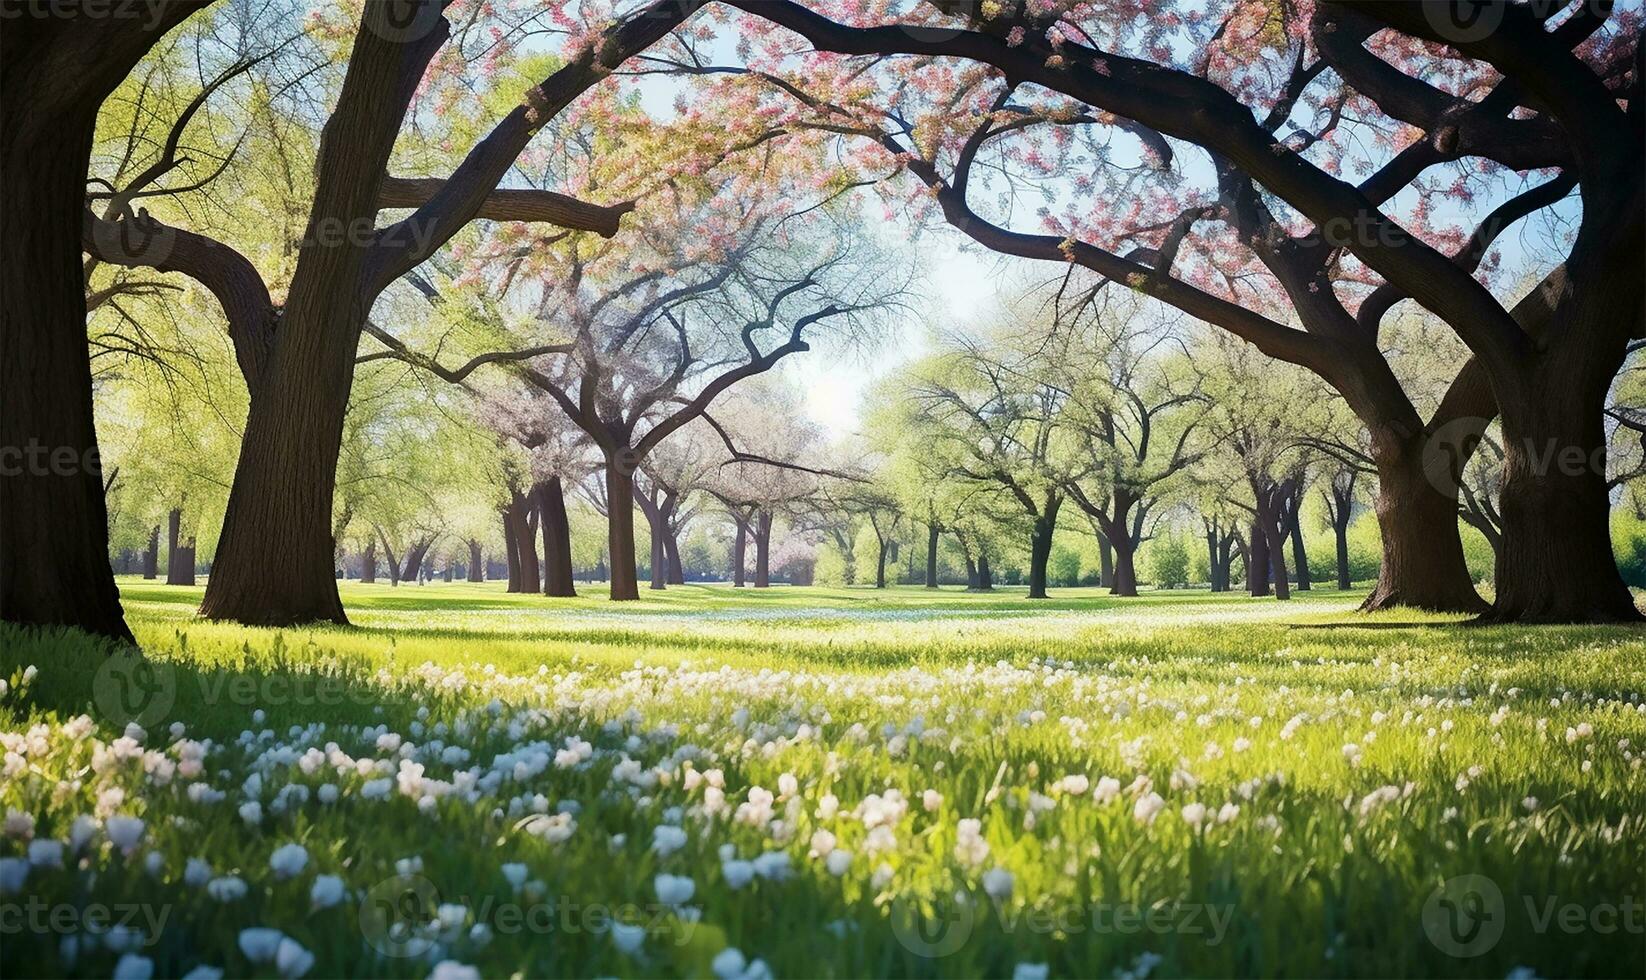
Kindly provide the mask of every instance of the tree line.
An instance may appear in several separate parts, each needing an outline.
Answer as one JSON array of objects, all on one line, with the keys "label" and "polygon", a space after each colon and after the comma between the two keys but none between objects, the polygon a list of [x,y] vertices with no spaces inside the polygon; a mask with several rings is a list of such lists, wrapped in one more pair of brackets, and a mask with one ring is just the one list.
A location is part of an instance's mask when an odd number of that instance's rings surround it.
[{"label": "tree line", "polygon": [[[1250,360],[1245,375],[1266,380],[1285,362],[1324,384],[1361,427],[1337,452],[1372,477],[1383,558],[1370,607],[1405,604],[1516,621],[1639,620],[1611,546],[1615,432],[1641,430],[1625,361],[1642,346],[1643,109],[1639,23],[1604,4],[1257,3],[1162,20],[1138,9],[993,0],[933,0],[912,8],[795,0],[666,0],[506,12],[429,0],[359,3],[321,12],[180,0],[145,18],[6,10],[0,140],[3,301],[0,442],[17,461],[0,481],[0,604],[8,621],[72,625],[128,639],[110,569],[109,498],[118,478],[95,464],[107,366],[147,362],[207,386],[234,452],[202,615],[259,624],[346,620],[336,587],[338,529],[349,512],[339,480],[361,361],[394,361],[460,386],[483,369],[549,398],[599,454],[616,596],[632,597],[634,480],[644,460],[691,424],[711,428],[733,464],[801,474],[821,467],[743,448],[713,414],[717,399],[832,331],[857,338],[881,330],[907,281],[863,226],[862,198],[955,228],[986,250],[1081,271],[1086,301],[1125,290],[1207,324]],[[1117,471],[1157,472],[1107,435],[1138,414],[981,348],[954,352],[909,394],[1019,467],[1005,482],[986,459],[959,460],[950,475],[989,490],[987,506],[1028,526],[1031,590],[1067,503],[1099,526],[1120,565],[1152,511]],[[1296,488],[1278,469],[1299,450],[1215,395],[1213,416],[1250,492],[1216,528],[1243,527],[1250,567],[1269,566],[1278,591]],[[1394,324],[1415,309],[1467,353],[1437,394],[1398,363]],[[175,307],[220,322],[233,372],[195,363],[155,325]],[[1460,505],[1498,550],[1490,607],[1473,587],[1459,529]],[[1501,250],[1536,219],[1555,229],[1504,283]],[[627,83],[663,74],[682,87],[671,114],[648,109]],[[459,331],[473,358],[451,367],[422,331],[428,320]],[[1487,497],[1465,487],[1485,456],[1495,479]],[[1056,448],[1069,441],[1092,468],[1067,470]],[[1194,465],[1191,434],[1170,480]],[[522,39],[559,35],[554,55]],[[758,547],[762,511],[746,509]]]}]

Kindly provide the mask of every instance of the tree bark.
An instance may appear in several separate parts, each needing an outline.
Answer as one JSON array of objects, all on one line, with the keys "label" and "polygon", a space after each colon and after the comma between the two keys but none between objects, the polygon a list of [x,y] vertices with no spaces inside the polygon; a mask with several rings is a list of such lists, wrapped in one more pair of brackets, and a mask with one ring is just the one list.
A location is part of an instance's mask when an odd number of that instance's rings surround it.
[{"label": "tree bark", "polygon": [[1236,546],[1239,541],[1238,535],[1233,531],[1223,534],[1219,546],[1217,569],[1218,581],[1222,592],[1232,592],[1232,566],[1237,550]]},{"label": "tree bark", "polygon": [[1030,575],[1028,599],[1047,599],[1047,569],[1055,532],[1057,515],[1061,502],[1060,496],[1048,499],[1035,519],[1031,540]]},{"label": "tree bark", "polygon": [[[666,496],[662,502],[635,489],[635,499],[648,523],[650,552],[649,556],[650,590],[665,590],[667,586],[667,557],[665,545],[668,501]],[[654,486],[652,494],[658,493]]]},{"label": "tree bark", "polygon": [[176,549],[176,556],[169,571],[168,584],[175,585],[192,586],[196,585],[195,567],[196,563],[196,550],[195,539],[192,535]]},{"label": "tree bark", "polygon": [[369,540],[361,556],[360,581],[364,584],[374,584],[376,580],[376,540]]},{"label": "tree bark", "polygon": [[391,587],[397,587],[401,579],[401,564],[387,535],[379,527],[378,534],[383,546],[385,562],[384,563],[389,575]]},{"label": "tree bark", "polygon": [[877,560],[876,589],[886,589],[886,568],[888,549],[888,545],[885,539],[877,535],[878,551]]},{"label": "tree bark", "polygon": [[576,597],[574,580],[569,523],[561,477],[556,476],[538,485],[536,493],[540,515],[539,519],[544,551],[543,558],[544,594],[554,597]]},{"label": "tree bark", "polygon": [[[266,349],[249,381],[251,402],[224,520],[218,558],[200,611],[205,618],[275,626],[318,621],[348,623],[331,569],[331,518],[339,450],[359,339],[367,312],[382,286],[378,279],[393,260],[388,247],[341,232],[375,220],[387,164],[411,98],[429,60],[447,37],[447,24],[436,16],[429,32],[407,40],[361,23],[335,107],[324,128],[315,162],[316,190],[308,218],[308,229],[276,327],[258,342]],[[363,21],[385,16],[366,6]]]},{"label": "tree bark", "polygon": [[512,512],[509,506],[505,505],[500,511],[508,574],[506,591],[510,593],[518,593],[522,591],[522,584],[519,554],[519,539],[514,527]]},{"label": "tree bark", "polygon": [[1135,565],[1136,544],[1132,541],[1129,533],[1114,536],[1110,541],[1114,551],[1113,584],[1109,593],[1114,596],[1133,597],[1138,595]]},{"label": "tree bark", "polygon": [[650,528],[650,563],[651,580],[649,588],[653,590],[665,590],[667,586],[667,560],[663,537],[655,525]]},{"label": "tree bark", "polygon": [[1270,595],[1270,562],[1268,540],[1262,529],[1260,522],[1254,519],[1250,529],[1250,534],[1246,564],[1247,568],[1248,590],[1252,597],[1265,597]]},{"label": "tree bark", "polygon": [[1100,567],[1100,576],[1099,585],[1103,588],[1114,589],[1116,574],[1113,546],[1108,536],[1099,529],[1097,533],[1099,547]]},{"label": "tree bark", "polygon": [[183,552],[183,543],[181,535],[181,508],[172,508],[168,515],[168,545],[167,585],[194,585],[192,567],[184,568],[186,556]]},{"label": "tree bark", "polygon": [[534,530],[530,518],[534,511],[535,501],[526,495],[511,489],[511,520],[516,542],[515,551],[519,569],[519,593],[536,593],[541,591],[541,571],[538,559]]},{"label": "tree bark", "polygon": [[683,564],[681,560],[679,542],[677,529],[671,526],[666,526],[664,540],[665,556],[667,560],[668,576],[668,585],[685,585]]},{"label": "tree bark", "polygon": [[735,530],[734,542],[732,554],[732,575],[734,588],[744,588],[746,583],[746,563],[749,529],[746,521],[740,518],[734,518]]},{"label": "tree bark", "polygon": [[1379,487],[1374,507],[1380,530],[1382,550],[1377,584],[1361,607],[1366,611],[1402,606],[1447,612],[1484,612],[1487,607],[1473,588],[1458,531],[1456,486],[1445,492],[1443,476],[1424,472],[1422,448],[1413,447],[1376,454]]},{"label": "tree bark", "polygon": [[978,589],[985,592],[993,590],[992,573],[989,564],[986,550],[980,549],[977,562],[978,566]]},{"label": "tree bark", "polygon": [[1208,564],[1208,577],[1210,589],[1214,594],[1221,591],[1219,587],[1218,550],[1218,530],[1215,523],[1205,523],[1204,528],[1204,540],[1207,548]]},{"label": "tree bark", "polygon": [[757,516],[755,533],[756,559],[754,587],[758,589],[768,588],[770,584],[770,537],[774,516],[768,511],[762,509]]},{"label": "tree bark", "polygon": [[608,543],[611,565],[611,599],[615,601],[638,601],[638,578],[634,529],[634,491],[632,474],[617,462],[620,454],[612,454],[605,471],[608,521]]},{"label": "tree bark", "polygon": [[1503,522],[1503,549],[1496,567],[1496,598],[1488,617],[1491,621],[1537,623],[1640,622],[1643,618],[1620,574],[1612,551],[1609,526],[1610,503],[1605,478],[1604,383],[1574,390],[1570,384],[1574,371],[1546,370],[1531,374],[1526,392],[1501,408],[1505,462],[1499,503]]},{"label": "tree bark", "polygon": [[965,555],[967,582],[967,591],[974,592],[979,590],[981,581],[978,566],[973,556],[968,551]]},{"label": "tree bark", "polygon": [[147,546],[144,552],[142,563],[142,574],[144,579],[151,580],[157,578],[158,566],[159,526],[155,525],[151,530]]},{"label": "tree bark", "polygon": [[1332,520],[1336,550],[1337,584],[1338,588],[1345,591],[1352,588],[1348,536],[1352,512],[1352,489],[1345,491],[1334,485],[1332,489],[1334,505]]},{"label": "tree bark", "polygon": [[467,573],[468,581],[472,583],[480,583],[485,581],[485,572],[481,545],[477,539],[469,538],[468,543],[469,559]]},{"label": "tree bark", "polygon": [[405,559],[401,579],[416,583],[420,583],[424,561],[430,548],[434,542],[434,538],[430,537],[415,542],[408,551]]},{"label": "tree bark", "polygon": [[132,642],[108,559],[108,518],[93,413],[92,379],[86,339],[86,296],[80,232],[89,163],[100,105],[153,45],[204,3],[178,0],[136,17],[115,17],[71,5],[52,17],[7,18],[0,36],[0,448],[0,618],[14,623],[69,626],[128,643]]},{"label": "tree bark", "polygon": [[928,526],[926,554],[925,587],[929,589],[938,589],[938,554],[940,527],[935,522]]},{"label": "tree bark", "polygon": [[1285,492],[1281,486],[1270,484],[1261,485],[1254,480],[1254,495],[1256,503],[1256,520],[1254,528],[1264,540],[1270,569],[1270,579],[1275,597],[1279,600],[1290,600],[1291,594],[1285,560],[1286,534],[1284,526],[1283,497]]},{"label": "tree bark", "polygon": [[1308,591],[1312,588],[1304,539],[1301,527],[1300,515],[1304,492],[1304,482],[1300,479],[1291,499],[1287,504],[1287,532],[1291,540],[1294,569],[1298,591]]}]

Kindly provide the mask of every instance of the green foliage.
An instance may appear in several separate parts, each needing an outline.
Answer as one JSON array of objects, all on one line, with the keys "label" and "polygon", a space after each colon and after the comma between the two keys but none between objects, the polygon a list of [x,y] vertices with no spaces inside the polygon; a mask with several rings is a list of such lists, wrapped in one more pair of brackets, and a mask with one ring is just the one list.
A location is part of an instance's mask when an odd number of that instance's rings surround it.
[{"label": "green foliage", "polygon": [[818,547],[814,571],[814,583],[821,587],[840,587],[847,584],[847,564],[839,549],[831,544],[823,544]]},{"label": "green foliage", "polygon": [[1079,585],[1082,562],[1081,555],[1073,549],[1060,543],[1054,545],[1049,557],[1047,572],[1049,584],[1058,587],[1067,587]]},{"label": "green foliage", "polygon": [[1612,523],[1613,550],[1625,582],[1633,588],[1646,589],[1646,521],[1625,510],[1614,511]]},{"label": "green foliage", "polygon": [[1182,534],[1174,529],[1149,542],[1146,566],[1153,581],[1160,588],[1186,587],[1189,581],[1190,556]]}]

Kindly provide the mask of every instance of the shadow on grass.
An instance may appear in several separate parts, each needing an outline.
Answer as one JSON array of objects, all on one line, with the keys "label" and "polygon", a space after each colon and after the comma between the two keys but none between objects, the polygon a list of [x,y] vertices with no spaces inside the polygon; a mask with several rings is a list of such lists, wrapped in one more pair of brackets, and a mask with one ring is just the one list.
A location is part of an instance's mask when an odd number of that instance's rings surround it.
[{"label": "shadow on grass", "polygon": [[[178,648],[159,657],[72,629],[23,627],[0,623],[0,677],[11,677],[31,664],[40,671],[21,693],[0,704],[0,715],[17,708],[68,717],[87,713],[108,739],[118,736],[131,721],[148,730],[160,730],[177,721],[185,724],[190,737],[233,741],[242,731],[266,728],[282,731],[293,725],[384,722],[394,725],[408,725],[422,706],[436,707],[443,697],[425,686],[386,686],[375,677],[377,666],[365,657],[312,643],[288,644],[278,632],[264,645],[191,644],[180,631]],[[261,708],[266,714],[261,723],[253,722],[253,713]]]}]

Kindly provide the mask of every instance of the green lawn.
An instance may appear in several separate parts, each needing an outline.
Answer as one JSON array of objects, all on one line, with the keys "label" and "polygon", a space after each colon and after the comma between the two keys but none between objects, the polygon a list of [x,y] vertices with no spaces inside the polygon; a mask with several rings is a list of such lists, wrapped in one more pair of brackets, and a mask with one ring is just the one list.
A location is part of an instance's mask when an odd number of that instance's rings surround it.
[{"label": "green lawn", "polygon": [[1177,592],[1121,601],[1076,588],[1030,603],[1017,588],[982,597],[955,590],[678,587],[631,604],[508,596],[497,585],[345,586],[351,629],[256,630],[193,621],[200,591],[125,579],[125,608],[148,659],[114,656],[75,636],[2,632],[5,838],[0,839],[0,974],[181,975],[202,964],[235,975],[480,975],[849,976],[1129,976],[1646,975],[1646,632],[1603,628],[1471,628],[1412,613],[1356,614],[1359,594],[1316,592],[1287,603]]}]

